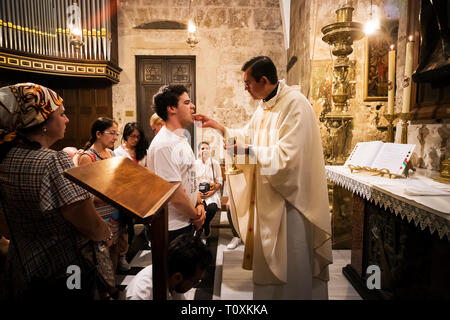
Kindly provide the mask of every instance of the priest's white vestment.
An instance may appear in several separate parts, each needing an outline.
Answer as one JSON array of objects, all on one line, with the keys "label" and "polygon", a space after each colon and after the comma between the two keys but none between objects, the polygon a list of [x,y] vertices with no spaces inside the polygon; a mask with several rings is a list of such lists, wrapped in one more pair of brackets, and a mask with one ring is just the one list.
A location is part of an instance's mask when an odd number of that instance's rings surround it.
[{"label": "priest's white vestment", "polygon": [[[327,283],[329,279],[328,266],[332,261],[331,238],[331,223],[322,146],[319,130],[314,112],[308,100],[298,91],[286,85],[284,80],[280,80],[276,95],[268,101],[261,101],[251,120],[241,129],[225,129],[226,138],[236,137],[241,143],[250,142],[252,155],[249,163],[242,157],[237,157],[237,166],[244,173],[236,175],[229,175],[230,200],[233,223],[246,245],[244,260],[249,258],[253,267],[254,299],[328,299]],[[249,218],[254,216],[254,222],[249,224]]]}]

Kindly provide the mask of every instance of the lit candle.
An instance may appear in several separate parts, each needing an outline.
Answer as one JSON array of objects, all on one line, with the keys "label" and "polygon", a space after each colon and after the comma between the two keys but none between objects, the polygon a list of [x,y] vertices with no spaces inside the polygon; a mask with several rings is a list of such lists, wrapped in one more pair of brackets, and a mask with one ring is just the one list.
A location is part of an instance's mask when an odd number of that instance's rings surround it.
[{"label": "lit candle", "polygon": [[396,59],[395,61],[396,52],[394,49],[394,45],[391,45],[389,53],[388,75],[388,108],[387,113],[390,114],[394,114],[394,107],[395,89],[396,78],[395,80]]},{"label": "lit candle", "polygon": [[410,36],[407,42],[406,49],[405,70],[404,74],[403,87],[404,88],[403,93],[403,98],[402,113],[409,113],[410,108],[411,90],[411,83],[413,56],[413,47],[414,43],[412,35]]}]

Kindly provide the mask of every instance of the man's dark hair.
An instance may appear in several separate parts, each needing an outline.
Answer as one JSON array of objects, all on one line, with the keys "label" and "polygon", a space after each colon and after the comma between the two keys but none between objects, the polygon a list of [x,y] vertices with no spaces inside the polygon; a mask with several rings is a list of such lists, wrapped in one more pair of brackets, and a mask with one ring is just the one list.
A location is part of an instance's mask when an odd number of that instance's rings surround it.
[{"label": "man's dark hair", "polygon": [[250,68],[250,75],[258,82],[261,80],[262,76],[266,76],[268,80],[269,80],[271,84],[275,84],[278,82],[277,71],[275,66],[273,62],[269,57],[265,56],[258,56],[250,59],[242,66],[241,71],[245,72]]},{"label": "man's dark hair", "polygon": [[194,237],[190,232],[179,236],[170,243],[168,249],[168,275],[169,277],[175,273],[180,272],[186,280],[194,276],[198,268],[205,270],[208,265],[212,263],[212,255],[206,245],[202,243],[201,239],[198,237]]},{"label": "man's dark hair", "polygon": [[182,85],[163,85],[153,97],[153,101],[154,109],[158,116],[167,122],[168,116],[167,107],[171,106],[176,107],[178,106],[178,100],[181,95],[185,92],[187,93],[188,91],[186,87]]},{"label": "man's dark hair", "polygon": [[205,141],[203,141],[199,143],[198,145],[198,149],[199,151],[201,147],[204,143],[205,144],[209,146],[209,143]]}]

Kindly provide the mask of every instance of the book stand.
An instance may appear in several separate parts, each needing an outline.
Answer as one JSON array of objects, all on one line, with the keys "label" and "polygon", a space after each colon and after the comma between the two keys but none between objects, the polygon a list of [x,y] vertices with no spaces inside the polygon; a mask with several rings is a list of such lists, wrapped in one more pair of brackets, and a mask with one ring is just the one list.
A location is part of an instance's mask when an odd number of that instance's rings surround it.
[{"label": "book stand", "polygon": [[121,213],[130,214],[138,221],[152,223],[151,239],[152,247],[153,281],[153,300],[166,300],[168,289],[167,257],[168,243],[168,202],[178,188],[180,183],[172,184],[161,178],[152,172],[129,159],[124,157],[114,157],[109,159],[98,161],[88,165],[69,169],[64,172],[64,176],[106,202],[119,209]]},{"label": "book stand", "polygon": [[[403,178],[405,176],[392,173],[387,169],[385,168],[380,169],[367,167],[362,167],[349,164],[348,167],[349,168],[351,173],[356,172],[354,173],[362,172],[360,171],[366,172],[373,173],[372,175],[376,176],[380,175],[382,177],[387,176],[391,179],[399,178]],[[409,166],[403,170],[405,175],[405,170],[410,170],[415,171],[415,169]]]}]

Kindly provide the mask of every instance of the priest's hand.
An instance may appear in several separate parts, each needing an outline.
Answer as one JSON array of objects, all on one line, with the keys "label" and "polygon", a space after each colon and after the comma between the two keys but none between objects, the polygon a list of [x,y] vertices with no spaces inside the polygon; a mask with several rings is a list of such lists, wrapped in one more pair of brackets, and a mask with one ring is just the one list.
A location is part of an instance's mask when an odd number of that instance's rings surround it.
[{"label": "priest's hand", "polygon": [[194,114],[194,120],[197,121],[201,121],[202,127],[205,128],[212,128],[217,130],[221,132],[223,136],[225,134],[225,130],[224,126],[223,126],[215,120],[205,115],[199,114]]}]

